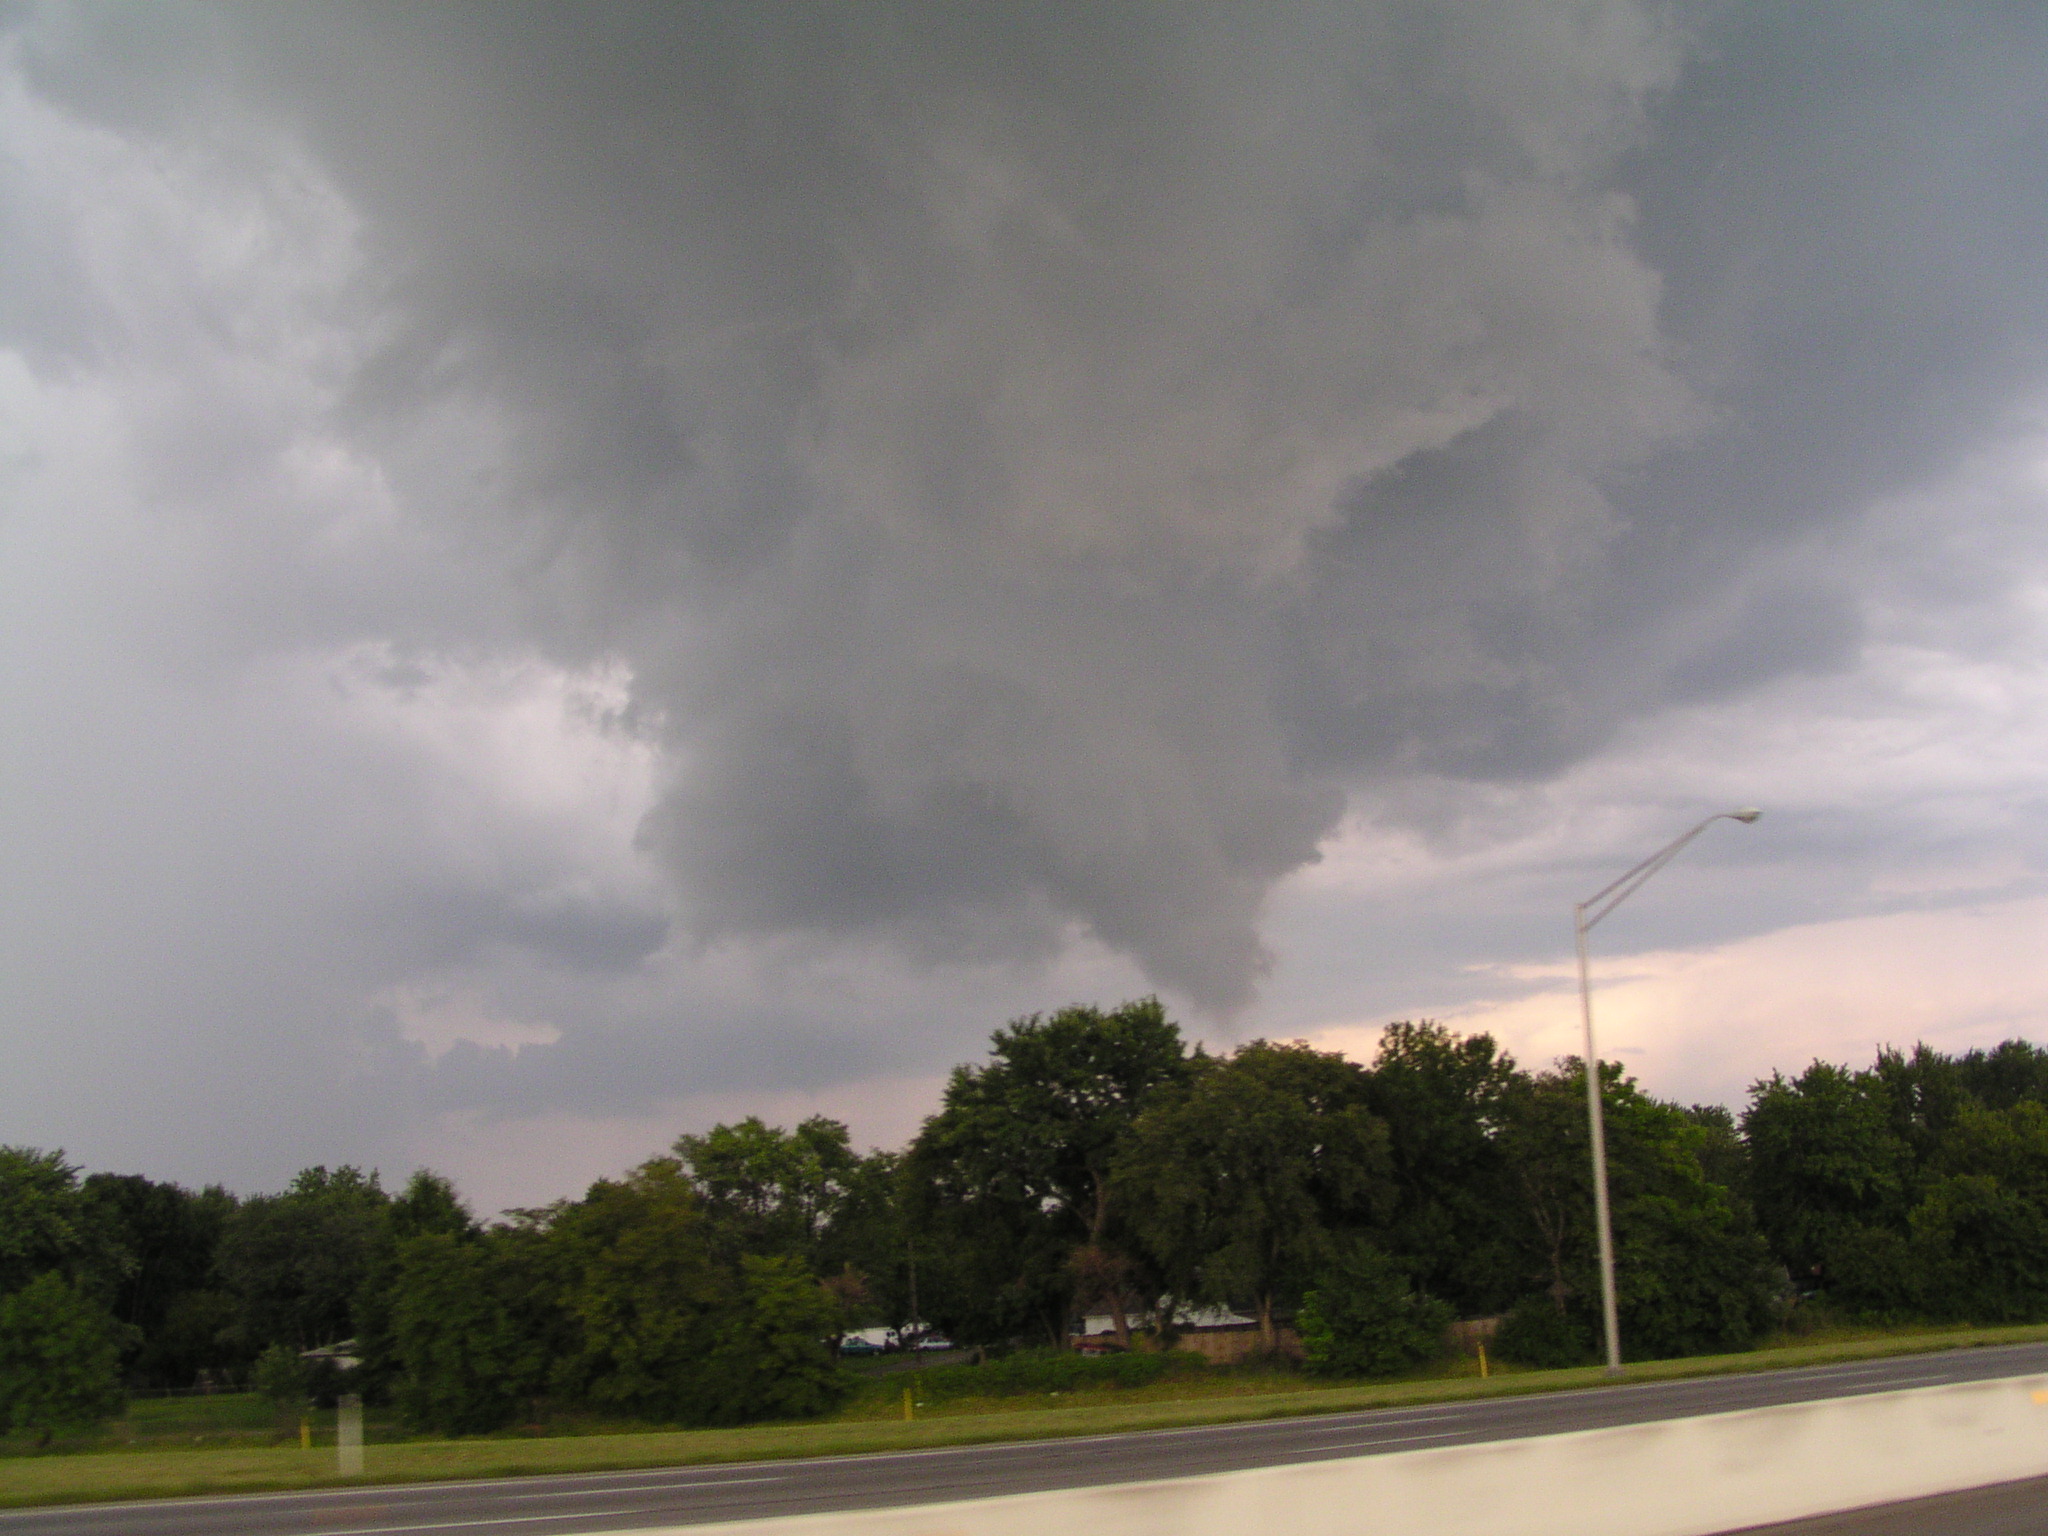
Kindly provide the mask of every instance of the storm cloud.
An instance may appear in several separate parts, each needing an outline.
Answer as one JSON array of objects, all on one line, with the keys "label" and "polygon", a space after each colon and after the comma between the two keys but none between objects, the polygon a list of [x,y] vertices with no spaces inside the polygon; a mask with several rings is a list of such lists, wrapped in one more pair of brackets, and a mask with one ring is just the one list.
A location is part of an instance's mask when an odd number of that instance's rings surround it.
[{"label": "storm cloud", "polygon": [[[14,812],[36,895],[17,914],[25,1036],[52,1020],[96,1051],[159,1030],[173,1094],[211,1124],[219,1073],[247,1052],[273,1095],[316,1081],[369,1157],[436,1113],[600,1113],[666,1093],[804,1087],[940,1069],[1009,1010],[1057,1004],[1056,985],[1158,986],[1221,1032],[1261,1028],[1277,891],[1362,820],[1457,867],[1488,805],[1531,805],[1673,711],[1713,709],[1863,667],[1900,603],[1925,616],[2003,613],[2026,569],[1872,531],[1872,507],[1943,481],[2023,430],[2048,344],[2048,21],[2032,8],[1447,3],[1358,5],[86,5],[15,8],[5,18],[0,314],[8,379]],[[1425,949],[1441,962],[1519,899],[1466,883]],[[77,1052],[44,1042],[35,1095],[84,1092]],[[1839,911],[1839,891],[1775,919]]]}]

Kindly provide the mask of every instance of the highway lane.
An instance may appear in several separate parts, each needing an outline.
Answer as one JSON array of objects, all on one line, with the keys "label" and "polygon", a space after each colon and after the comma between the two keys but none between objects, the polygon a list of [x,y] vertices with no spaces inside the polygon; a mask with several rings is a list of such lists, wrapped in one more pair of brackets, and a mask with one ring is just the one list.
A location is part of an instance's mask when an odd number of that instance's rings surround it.
[{"label": "highway lane", "polygon": [[1835,1366],[1487,1400],[1100,1436],[873,1455],[637,1471],[43,1509],[0,1514],[0,1536],[479,1536],[547,1536],[990,1496],[1031,1490],[1116,1483],[1531,1436],[1946,1383],[2048,1373],[2048,1344],[1949,1352]]},{"label": "highway lane", "polygon": [[1961,1492],[1747,1529],[1725,1536],[2038,1536],[2048,1529],[2048,1478],[2038,1478]]}]

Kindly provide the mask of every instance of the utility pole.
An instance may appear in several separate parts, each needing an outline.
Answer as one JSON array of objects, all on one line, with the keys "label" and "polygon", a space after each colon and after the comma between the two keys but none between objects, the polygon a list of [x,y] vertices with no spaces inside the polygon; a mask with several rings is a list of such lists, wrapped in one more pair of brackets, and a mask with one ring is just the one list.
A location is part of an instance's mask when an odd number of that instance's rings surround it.
[{"label": "utility pole", "polygon": [[1608,1375],[1619,1376],[1623,1372],[1618,1324],[1618,1306],[1604,1133],[1600,1068],[1594,1034],[1588,936],[1591,928],[1677,856],[1680,851],[1715,822],[1724,819],[1753,825],[1762,814],[1757,808],[1747,807],[1710,816],[1582,903],[1575,904],[1573,914],[1584,1033],[1584,1057],[1601,1289],[1603,1332]]}]

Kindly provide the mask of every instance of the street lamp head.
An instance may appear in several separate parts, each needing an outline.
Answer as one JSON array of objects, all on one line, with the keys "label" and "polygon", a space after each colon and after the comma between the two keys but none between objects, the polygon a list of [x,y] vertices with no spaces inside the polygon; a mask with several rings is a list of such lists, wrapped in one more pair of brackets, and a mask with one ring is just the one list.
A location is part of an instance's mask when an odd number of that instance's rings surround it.
[{"label": "street lamp head", "polygon": [[1759,808],[1751,807],[1745,807],[1726,813],[1727,817],[1747,824],[1754,824],[1763,813]]}]

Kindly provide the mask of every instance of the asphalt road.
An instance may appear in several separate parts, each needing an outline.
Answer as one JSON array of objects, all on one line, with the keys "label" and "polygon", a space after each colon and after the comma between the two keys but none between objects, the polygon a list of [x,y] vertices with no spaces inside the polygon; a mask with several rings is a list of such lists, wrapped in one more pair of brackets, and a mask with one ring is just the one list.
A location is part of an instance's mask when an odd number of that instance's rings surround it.
[{"label": "asphalt road", "polygon": [[2039,1536],[2048,1529],[2048,1477],[1996,1485],[1986,1488],[1747,1529],[1731,1536]]},{"label": "asphalt road", "polygon": [[[1958,1351],[1855,1364],[1512,1398],[1105,1436],[798,1461],[735,1463],[690,1468],[29,1510],[0,1514],[0,1536],[428,1536],[434,1534],[547,1536],[960,1499],[1053,1488],[1106,1484],[1531,1436],[1929,1385],[2048,1373],[2048,1344]],[[1964,1532],[1980,1528],[1942,1522],[1907,1527],[1794,1525],[1784,1532]],[[2016,1527],[1982,1526],[1983,1532],[2048,1529],[2048,1519]]]}]

